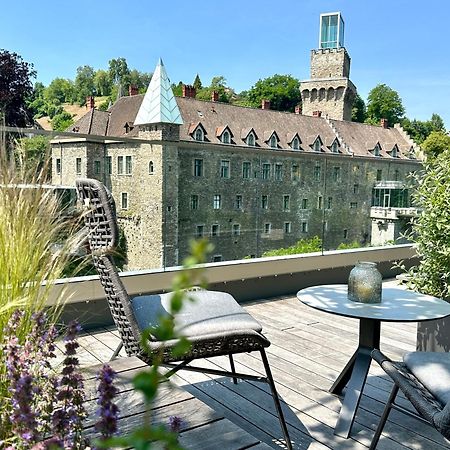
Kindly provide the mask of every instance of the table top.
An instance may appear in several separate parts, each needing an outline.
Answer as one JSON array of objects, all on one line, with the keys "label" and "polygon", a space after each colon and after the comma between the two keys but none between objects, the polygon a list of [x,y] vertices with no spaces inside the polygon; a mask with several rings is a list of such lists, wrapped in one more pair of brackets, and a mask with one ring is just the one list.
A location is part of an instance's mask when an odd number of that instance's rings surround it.
[{"label": "table top", "polygon": [[382,303],[369,304],[354,302],[348,299],[347,294],[348,285],[344,284],[326,285],[316,286],[300,290],[297,294],[298,299],[303,303],[311,307],[330,313],[349,317],[371,319],[396,322],[423,321],[442,318],[450,315],[450,304],[438,298],[405,289],[401,287],[382,287]]}]

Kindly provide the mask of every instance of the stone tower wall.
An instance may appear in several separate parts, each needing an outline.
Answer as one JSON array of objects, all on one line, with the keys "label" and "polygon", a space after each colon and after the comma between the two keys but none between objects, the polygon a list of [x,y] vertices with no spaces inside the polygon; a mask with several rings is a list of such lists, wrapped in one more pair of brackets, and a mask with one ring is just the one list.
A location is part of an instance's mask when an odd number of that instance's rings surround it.
[{"label": "stone tower wall", "polygon": [[342,48],[317,49],[311,51],[310,75],[311,79],[324,78],[336,78],[340,77],[349,78],[350,72],[350,58],[345,48],[341,47]]}]

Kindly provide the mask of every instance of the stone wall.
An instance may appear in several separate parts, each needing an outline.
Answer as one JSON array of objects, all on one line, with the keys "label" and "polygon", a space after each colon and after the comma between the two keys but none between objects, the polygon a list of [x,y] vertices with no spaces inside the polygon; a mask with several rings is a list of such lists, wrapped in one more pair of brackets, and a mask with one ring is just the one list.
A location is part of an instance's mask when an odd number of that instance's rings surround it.
[{"label": "stone wall", "polygon": [[350,64],[351,60],[345,48],[339,48],[317,49],[311,51],[310,74],[310,79],[335,78],[349,78],[350,74]]}]

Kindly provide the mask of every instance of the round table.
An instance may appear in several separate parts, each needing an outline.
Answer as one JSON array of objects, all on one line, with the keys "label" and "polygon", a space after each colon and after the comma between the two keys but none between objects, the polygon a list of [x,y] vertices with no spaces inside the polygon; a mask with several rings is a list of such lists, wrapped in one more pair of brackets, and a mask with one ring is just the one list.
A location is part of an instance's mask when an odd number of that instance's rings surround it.
[{"label": "round table", "polygon": [[443,318],[450,315],[450,304],[440,299],[427,295],[407,290],[401,287],[382,287],[382,302],[375,304],[367,304],[350,301],[347,296],[348,286],[340,284],[316,286],[300,290],[297,294],[298,299],[307,306],[326,312],[347,317],[358,318],[360,322],[359,329],[359,343],[356,350],[330,389],[330,393],[341,394],[344,387],[348,384],[347,390],[335,429],[335,434],[347,438],[350,434],[372,359],[371,354],[372,350],[379,349],[380,339],[380,325],[382,321],[397,322],[414,322],[431,320]]}]

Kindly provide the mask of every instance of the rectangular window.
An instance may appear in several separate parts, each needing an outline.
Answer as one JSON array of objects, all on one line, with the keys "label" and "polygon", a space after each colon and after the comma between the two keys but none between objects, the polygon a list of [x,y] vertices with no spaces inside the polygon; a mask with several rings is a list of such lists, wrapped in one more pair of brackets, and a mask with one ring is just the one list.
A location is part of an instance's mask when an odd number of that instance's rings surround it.
[{"label": "rectangular window", "polygon": [[290,234],[291,232],[291,222],[285,222],[284,225],[284,233],[286,234]]},{"label": "rectangular window", "polygon": [[221,262],[222,260],[222,255],[214,255],[213,258],[213,262]]},{"label": "rectangular window", "polygon": [[221,207],[221,195],[219,194],[215,194],[213,198],[213,209],[220,209]]},{"label": "rectangular window", "polygon": [[301,205],[301,209],[308,209],[308,199],[304,198],[305,199],[302,199]]},{"label": "rectangular window", "polygon": [[191,195],[191,209],[196,210],[198,209],[199,200],[198,195],[194,194],[195,195]]},{"label": "rectangular window", "polygon": [[199,177],[203,176],[203,160],[201,159],[194,159],[194,176]]},{"label": "rectangular window", "polygon": [[82,171],[82,166],[81,168],[82,162],[81,158],[76,158],[76,173],[77,175],[81,175]]},{"label": "rectangular window", "polygon": [[57,174],[61,174],[61,158],[56,158],[56,172]]},{"label": "rectangular window", "polygon": [[268,209],[268,196],[266,195],[262,195],[261,198],[261,208],[264,209]]},{"label": "rectangular window", "polygon": [[235,204],[235,208],[239,210],[242,209],[242,195],[236,195]]},{"label": "rectangular window", "polygon": [[357,202],[351,202],[350,204],[350,208],[352,209],[356,209],[358,205]]},{"label": "rectangular window", "polygon": [[204,235],[204,225],[197,225],[196,228],[196,237],[199,238],[203,237]]},{"label": "rectangular window", "polygon": [[265,223],[264,226],[264,234],[270,234],[271,230],[271,223]]},{"label": "rectangular window", "polygon": [[299,167],[297,164],[293,164],[292,166],[291,177],[293,181],[301,179],[300,178],[300,172]]},{"label": "rectangular window", "polygon": [[232,227],[232,232],[233,236],[239,236],[240,234],[240,224],[233,224]]},{"label": "rectangular window", "polygon": [[270,163],[263,163],[262,168],[262,179],[264,179],[266,180],[270,178],[270,171],[271,167]]},{"label": "rectangular window", "polygon": [[303,233],[307,233],[308,231],[308,222],[302,222],[301,225],[301,230]]},{"label": "rectangular window", "polygon": [[282,181],[282,164],[275,164],[275,174],[274,174],[276,182],[277,181]]},{"label": "rectangular window", "polygon": [[119,175],[124,173],[124,157],[122,156],[118,156],[117,161],[117,167],[118,165],[117,171]]},{"label": "rectangular window", "polygon": [[349,230],[345,229],[343,231],[343,238],[346,239],[348,238],[348,231]]},{"label": "rectangular window", "polygon": [[381,181],[382,179],[382,169],[378,169],[376,175],[376,179],[377,181]]},{"label": "rectangular window", "polygon": [[400,173],[398,169],[397,168],[394,172],[394,181],[399,181],[400,177]]},{"label": "rectangular window", "polygon": [[322,209],[323,207],[323,198],[322,196],[318,196],[317,207],[318,209]]},{"label": "rectangular window", "polygon": [[285,211],[289,211],[290,209],[290,195],[284,195],[283,198],[283,210]]},{"label": "rectangular window", "polygon": [[127,208],[128,210],[128,193],[124,192],[122,192],[121,195],[121,208],[126,210]]},{"label": "rectangular window", "polygon": [[245,179],[249,179],[251,174],[251,163],[249,162],[243,162],[242,165],[242,177]]},{"label": "rectangular window", "polygon": [[111,156],[107,156],[106,159],[106,166],[107,174],[112,174],[112,158]]},{"label": "rectangular window", "polygon": [[320,166],[316,166],[315,165],[313,174],[314,176],[314,181],[321,181],[321,168]]},{"label": "rectangular window", "polygon": [[128,175],[132,174],[132,156],[126,156],[126,174]]},{"label": "rectangular window", "polygon": [[353,189],[353,193],[356,194],[359,192],[359,186],[358,184],[354,184]]},{"label": "rectangular window", "polygon": [[99,173],[100,175],[101,169],[101,164],[99,160],[95,160],[94,163],[94,173],[98,175]]},{"label": "rectangular window", "polygon": [[333,181],[338,182],[342,181],[341,180],[341,167],[334,167],[333,170]]},{"label": "rectangular window", "polygon": [[331,209],[332,207],[332,201],[333,201],[332,197],[328,197],[327,202],[327,209]]},{"label": "rectangular window", "polygon": [[213,224],[211,227],[211,236],[214,237],[219,236],[219,225],[217,224]]},{"label": "rectangular window", "polygon": [[230,161],[226,160],[222,160],[220,166],[220,177],[223,178],[229,178],[230,176]]}]

